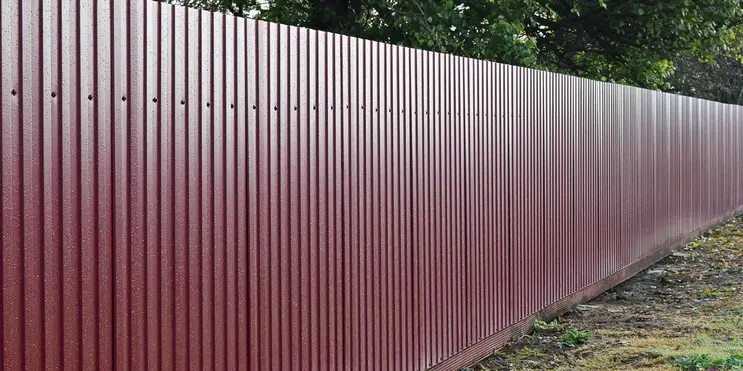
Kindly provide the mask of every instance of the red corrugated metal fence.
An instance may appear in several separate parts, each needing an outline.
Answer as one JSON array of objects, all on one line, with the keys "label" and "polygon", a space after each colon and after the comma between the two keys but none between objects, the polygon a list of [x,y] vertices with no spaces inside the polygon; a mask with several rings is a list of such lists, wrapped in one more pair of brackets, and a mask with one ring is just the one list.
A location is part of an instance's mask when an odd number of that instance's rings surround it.
[{"label": "red corrugated metal fence", "polygon": [[604,290],[742,204],[740,157],[743,137],[739,107],[551,73],[382,44],[329,33],[253,21],[142,0],[4,0],[0,3],[1,129],[2,358],[4,369],[85,369],[416,370],[458,367],[484,354],[539,313],[552,312]]}]

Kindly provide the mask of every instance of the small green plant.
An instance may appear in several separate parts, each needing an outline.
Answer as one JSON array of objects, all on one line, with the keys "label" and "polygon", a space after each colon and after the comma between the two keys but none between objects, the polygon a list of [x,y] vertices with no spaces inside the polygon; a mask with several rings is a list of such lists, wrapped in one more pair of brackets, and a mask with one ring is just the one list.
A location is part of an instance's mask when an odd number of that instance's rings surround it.
[{"label": "small green plant", "polygon": [[684,371],[713,370],[739,370],[743,369],[743,355],[734,355],[727,358],[712,358],[705,354],[683,357],[677,358],[671,362],[672,365]]},{"label": "small green plant", "polygon": [[706,288],[701,292],[697,295],[699,299],[714,298],[719,298],[732,297],[736,290],[734,287],[723,287],[716,289]]},{"label": "small green plant", "polygon": [[562,339],[562,344],[567,347],[574,347],[583,344],[593,337],[592,332],[577,330],[579,329],[570,329],[563,334]]},{"label": "small green plant", "polygon": [[539,332],[544,332],[549,333],[563,331],[566,326],[557,319],[547,322],[539,320],[535,321],[534,328]]},{"label": "small green plant", "polygon": [[672,364],[682,370],[687,371],[707,370],[708,368],[712,367],[712,361],[706,353],[701,355],[696,355],[689,357],[683,357],[677,358],[671,362]]},{"label": "small green plant", "polygon": [[734,369],[742,369],[743,367],[743,354],[736,354],[738,355],[733,355],[729,357],[726,361],[726,366],[731,368]]}]

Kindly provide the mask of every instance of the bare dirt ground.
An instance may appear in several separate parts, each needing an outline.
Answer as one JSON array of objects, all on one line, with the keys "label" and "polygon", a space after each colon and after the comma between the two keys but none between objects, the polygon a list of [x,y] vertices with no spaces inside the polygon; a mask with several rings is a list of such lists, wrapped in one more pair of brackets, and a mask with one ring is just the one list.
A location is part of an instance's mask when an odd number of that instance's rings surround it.
[{"label": "bare dirt ground", "polygon": [[579,306],[554,321],[538,323],[536,332],[509,343],[503,350],[467,369],[477,370],[743,370],[743,265],[743,216],[737,216],[679,249],[660,262],[588,303]]}]

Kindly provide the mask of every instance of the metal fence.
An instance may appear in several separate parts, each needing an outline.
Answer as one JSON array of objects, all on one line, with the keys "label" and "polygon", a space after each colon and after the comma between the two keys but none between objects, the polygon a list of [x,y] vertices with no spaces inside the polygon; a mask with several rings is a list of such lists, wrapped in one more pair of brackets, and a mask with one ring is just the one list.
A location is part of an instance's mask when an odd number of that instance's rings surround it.
[{"label": "metal fence", "polygon": [[553,312],[606,289],[741,205],[741,107],[550,73],[377,43],[334,34],[253,21],[142,0],[4,0],[0,2],[1,126],[2,357],[4,369],[83,369],[418,370],[460,366],[487,353],[540,314]]}]

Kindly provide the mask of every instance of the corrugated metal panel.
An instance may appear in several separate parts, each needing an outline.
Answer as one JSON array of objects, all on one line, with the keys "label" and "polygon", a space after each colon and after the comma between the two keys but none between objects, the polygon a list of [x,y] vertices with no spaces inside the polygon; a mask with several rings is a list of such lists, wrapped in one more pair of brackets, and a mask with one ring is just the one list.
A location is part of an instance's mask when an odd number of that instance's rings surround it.
[{"label": "corrugated metal panel", "polygon": [[599,292],[697,231],[740,208],[742,183],[737,163],[743,138],[739,107],[545,72],[382,44],[334,34],[248,20],[153,2],[12,0],[0,4],[1,145],[2,349],[3,368],[166,369],[449,369],[482,356],[539,314],[552,312]]}]

